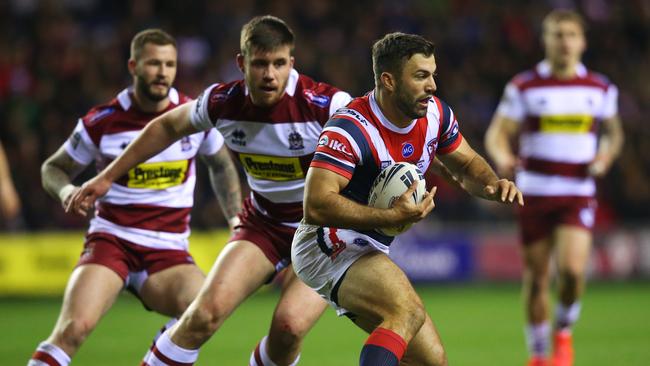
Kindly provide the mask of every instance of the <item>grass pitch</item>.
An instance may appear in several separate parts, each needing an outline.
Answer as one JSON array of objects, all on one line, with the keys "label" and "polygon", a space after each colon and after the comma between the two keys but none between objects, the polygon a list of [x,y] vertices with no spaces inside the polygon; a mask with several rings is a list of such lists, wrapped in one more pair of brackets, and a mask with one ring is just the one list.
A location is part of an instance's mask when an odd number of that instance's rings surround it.
[{"label": "grass pitch", "polygon": [[[471,285],[437,285],[417,288],[444,341],[451,365],[525,365],[526,357],[523,334],[523,318],[518,285]],[[584,299],[582,317],[575,330],[576,366],[620,365],[631,366],[650,366],[650,282],[632,283],[591,283]],[[136,299],[129,295],[123,295],[74,358],[72,365],[137,365],[149,345],[151,337],[166,320],[162,317],[145,311]],[[0,299],[0,323],[2,327],[0,347],[0,365],[24,365],[38,343],[47,337],[58,315],[60,298],[25,298],[19,299]],[[223,327],[203,348],[197,365],[247,365],[250,351],[267,330],[278,293],[268,289],[252,297],[239,308]],[[345,318],[337,318],[330,308],[308,336],[304,345],[301,366],[358,365],[358,355],[366,335]]]}]

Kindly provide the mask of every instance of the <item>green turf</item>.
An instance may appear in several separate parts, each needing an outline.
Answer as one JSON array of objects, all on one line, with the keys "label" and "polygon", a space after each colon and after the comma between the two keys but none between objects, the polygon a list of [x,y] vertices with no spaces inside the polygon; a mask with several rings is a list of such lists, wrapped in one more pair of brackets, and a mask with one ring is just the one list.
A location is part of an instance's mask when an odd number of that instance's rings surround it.
[{"label": "green turf", "polygon": [[[523,319],[519,303],[520,297],[517,285],[445,285],[418,288],[443,339],[451,365],[523,365],[526,357],[523,338]],[[584,301],[582,318],[575,330],[576,366],[620,365],[631,366],[650,366],[650,283],[608,283],[590,285]],[[147,347],[151,336],[166,321],[161,317],[144,311],[133,297],[124,295],[108,314],[75,358],[73,365],[136,365]],[[24,365],[37,343],[47,336],[57,316],[60,299],[0,299],[0,324],[2,328],[0,346],[0,365]],[[267,329],[272,309],[277,298],[276,291],[266,291],[255,296],[242,306],[203,349],[197,365],[247,365],[250,350]],[[365,335],[345,318],[337,319],[330,309],[309,335],[305,342],[301,365],[355,365]]]}]

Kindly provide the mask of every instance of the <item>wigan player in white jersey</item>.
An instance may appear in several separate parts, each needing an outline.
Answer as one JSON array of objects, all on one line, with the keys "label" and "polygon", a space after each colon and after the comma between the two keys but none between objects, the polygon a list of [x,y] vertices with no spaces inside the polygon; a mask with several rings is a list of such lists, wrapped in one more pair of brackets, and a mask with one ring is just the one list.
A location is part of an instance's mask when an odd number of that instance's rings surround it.
[{"label": "wigan player in white jersey", "polygon": [[345,108],[338,111],[325,126],[307,176],[305,191],[305,216],[294,238],[292,250],[293,265],[298,277],[328,300],[338,313],[347,315],[370,335],[361,351],[360,365],[376,365],[395,366],[399,364],[430,365],[447,365],[446,357],[436,330],[419,297],[404,274],[387,255],[392,239],[373,230],[379,227],[391,227],[420,221],[434,208],[435,187],[431,189],[419,205],[409,199],[416,188],[416,182],[386,210],[367,206],[368,195],[373,182],[382,169],[394,162],[406,161],[415,164],[428,173],[432,169],[439,170],[438,164],[433,164],[437,152],[440,160],[467,190],[473,194],[491,200],[523,204],[522,196],[512,182],[498,178],[486,162],[474,151],[460,134],[454,113],[444,102],[432,96],[436,89],[434,78],[436,67],[433,44],[420,36],[392,32],[375,43],[372,52],[376,87],[369,95],[354,100]]},{"label": "wigan player in white jersey", "polygon": [[291,240],[302,215],[302,201],[306,170],[315,150],[322,127],[333,112],[352,100],[348,94],[326,84],[316,82],[294,70],[292,52],[294,41],[293,33],[282,20],[271,16],[255,17],[242,28],[240,53],[236,60],[244,75],[244,80],[211,86],[194,102],[163,115],[147,127],[125,152],[92,181],[87,183],[71,202],[71,208],[84,207],[106,192],[108,186],[132,166],[161,150],[183,136],[215,127],[222,133],[228,147],[241,163],[253,192],[246,201],[237,230],[216,261],[200,294],[177,324],[159,338],[152,353],[144,362],[149,365],[193,364],[198,357],[199,349],[246,298],[281,271],[285,273],[281,297],[275,310],[268,336],[263,337],[250,357],[250,365],[297,365],[303,338],[328,305],[316,293],[299,280],[291,269],[284,270],[290,263]]},{"label": "wigan player in white jersey", "polygon": [[[543,22],[543,36],[546,58],[532,69],[515,76],[506,87],[504,95],[486,135],[486,148],[501,174],[512,175],[516,167],[516,182],[526,196],[527,204],[519,213],[525,269],[524,286],[530,365],[546,365],[551,328],[548,315],[549,267],[551,255],[555,251],[557,261],[559,301],[556,310],[553,364],[559,366],[572,365],[571,325],[577,320],[580,310],[579,298],[584,289],[585,272],[590,250],[595,213],[595,178],[603,176],[621,150],[623,135],[617,111],[617,88],[603,76],[587,69],[580,61],[585,48],[584,24],[581,16],[572,11],[558,10],[549,14]],[[519,160],[513,153],[510,141],[519,134]],[[599,129],[604,133],[598,137]]]},{"label": "wigan player in white jersey", "polygon": [[[213,130],[187,136],[145,162],[128,171],[111,185],[107,195],[97,203],[96,214],[91,220],[82,255],[68,283],[60,316],[50,337],[39,345],[28,365],[35,366],[65,366],[114,301],[123,288],[127,288],[139,297],[145,307],[173,318],[180,316],[198,293],[205,277],[188,252],[189,222],[196,179],[195,160],[199,156],[206,162],[213,185],[225,215],[234,226],[241,207],[241,195],[235,167],[219,133]],[[122,152],[125,148],[152,119],[191,100],[171,87],[176,74],[177,54],[175,39],[157,28],[140,32],[133,38],[128,68],[133,77],[133,87],[124,90],[110,102],[92,109],[80,119],[73,133],[60,149],[42,165],[42,178],[45,189],[66,206],[78,188],[71,181],[93,161],[100,170]],[[78,210],[79,214],[86,216],[86,210]],[[166,326],[173,324],[174,318]]]}]

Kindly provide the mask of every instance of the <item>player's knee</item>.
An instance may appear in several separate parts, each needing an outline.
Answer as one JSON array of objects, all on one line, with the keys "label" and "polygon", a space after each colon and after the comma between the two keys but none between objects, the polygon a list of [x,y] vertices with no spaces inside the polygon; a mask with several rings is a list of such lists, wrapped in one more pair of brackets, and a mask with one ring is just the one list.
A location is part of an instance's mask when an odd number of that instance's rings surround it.
[{"label": "player's knee", "polygon": [[559,271],[560,279],[565,286],[572,287],[576,287],[579,282],[581,281],[582,277],[582,273],[578,270],[574,268],[569,267],[568,268],[564,268]]},{"label": "player's knee", "polygon": [[71,319],[67,321],[60,327],[56,329],[53,335],[56,343],[64,344],[68,347],[74,349],[78,349],[95,327],[95,322],[90,321],[82,318],[77,319]]},{"label": "player's knee", "polygon": [[272,326],[270,331],[270,335],[274,342],[285,348],[291,348],[302,340],[311,326],[307,320],[299,317],[281,316],[277,316],[273,321]]},{"label": "player's knee", "polygon": [[208,337],[218,330],[218,328],[222,325],[229,313],[221,302],[217,301],[205,302],[205,301],[198,304],[189,314],[189,325],[193,332],[203,334]]}]

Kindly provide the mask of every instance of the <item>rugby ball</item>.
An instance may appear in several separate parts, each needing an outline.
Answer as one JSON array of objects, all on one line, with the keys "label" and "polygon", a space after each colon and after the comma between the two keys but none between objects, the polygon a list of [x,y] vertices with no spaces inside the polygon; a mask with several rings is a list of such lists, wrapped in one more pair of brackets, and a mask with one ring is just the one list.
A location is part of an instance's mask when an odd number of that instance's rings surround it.
[{"label": "rugby ball", "polygon": [[[390,208],[395,200],[399,198],[412,184],[415,180],[419,180],[418,185],[411,199],[416,203],[420,203],[426,192],[426,183],[423,174],[415,165],[405,162],[400,162],[390,165],[381,171],[374,181],[369,193],[368,205],[372,207],[381,208]],[[405,224],[392,227],[379,228],[375,230],[384,235],[391,236],[395,236],[409,229],[412,224]]]}]

